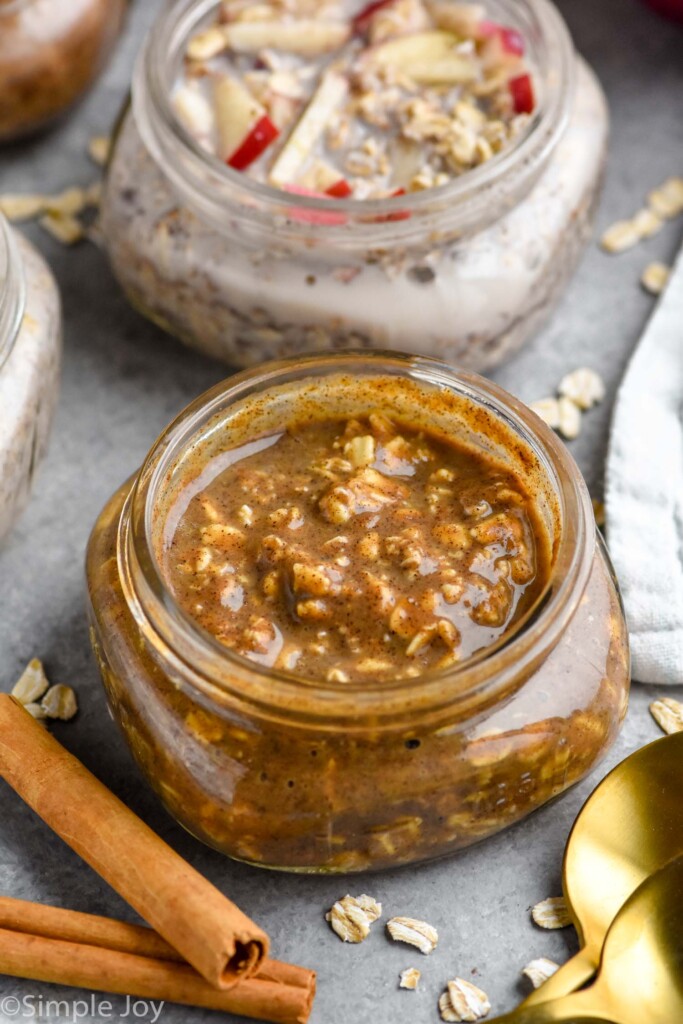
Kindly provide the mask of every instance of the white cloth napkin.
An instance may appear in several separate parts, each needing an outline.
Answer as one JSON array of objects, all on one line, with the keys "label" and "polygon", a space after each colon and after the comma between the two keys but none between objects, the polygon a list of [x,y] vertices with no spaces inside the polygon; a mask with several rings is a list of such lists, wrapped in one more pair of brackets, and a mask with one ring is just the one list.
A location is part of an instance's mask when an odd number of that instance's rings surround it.
[{"label": "white cloth napkin", "polygon": [[631,639],[634,679],[644,683],[683,684],[683,251],[631,361],[617,396],[606,472],[606,508],[608,544],[622,591]]}]

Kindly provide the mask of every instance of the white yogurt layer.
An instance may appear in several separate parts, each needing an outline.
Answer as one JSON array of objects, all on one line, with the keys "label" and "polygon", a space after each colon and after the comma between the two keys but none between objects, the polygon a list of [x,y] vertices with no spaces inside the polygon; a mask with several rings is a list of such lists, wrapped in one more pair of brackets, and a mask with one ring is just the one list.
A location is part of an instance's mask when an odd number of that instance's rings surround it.
[{"label": "white yogurt layer", "polygon": [[6,534],[28,499],[36,467],[44,454],[57,395],[61,349],[61,306],[56,282],[43,259],[28,241],[15,231],[14,235],[23,267],[26,292],[26,304],[21,327],[8,357],[0,367],[0,538]]},{"label": "white yogurt layer", "polygon": [[588,234],[604,159],[608,127],[606,102],[594,74],[581,60],[569,126],[530,192],[492,225],[456,242],[423,244],[390,266],[367,262],[367,255],[329,252],[301,244],[295,249],[278,243],[276,228],[271,245],[250,243],[240,232],[224,233],[184,206],[142,142],[132,113],[128,113],[116,145],[103,204],[103,226],[113,266],[129,297],[142,311],[188,343],[234,365],[250,365],[297,352],[357,347],[384,347],[436,356],[478,371],[492,367],[520,346],[550,311],[574,267]]}]

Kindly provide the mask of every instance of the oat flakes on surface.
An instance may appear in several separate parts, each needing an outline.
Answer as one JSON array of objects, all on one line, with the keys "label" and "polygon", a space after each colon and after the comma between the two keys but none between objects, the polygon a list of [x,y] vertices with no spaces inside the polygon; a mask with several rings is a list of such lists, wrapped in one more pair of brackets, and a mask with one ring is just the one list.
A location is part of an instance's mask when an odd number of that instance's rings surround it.
[{"label": "oat flakes on surface", "polygon": [[521,973],[530,981],[534,989],[538,989],[559,969],[559,965],[555,962],[547,958],[542,957],[533,960],[523,968]]},{"label": "oat flakes on surface", "polygon": [[83,226],[75,216],[49,213],[38,220],[39,225],[56,240],[65,245],[74,245],[85,237]]},{"label": "oat flakes on surface", "polygon": [[529,407],[537,415],[550,427],[553,429],[559,428],[560,422],[560,416],[559,403],[556,398],[548,397],[532,402]]},{"label": "oat flakes on surface", "polygon": [[73,718],[78,710],[77,699],[73,688],[59,684],[50,688],[44,696],[41,702],[41,706],[47,718],[67,721]]},{"label": "oat flakes on surface", "polygon": [[664,732],[669,735],[683,731],[683,703],[671,698],[663,698],[657,700],[650,704],[649,710],[653,718]]},{"label": "oat flakes on surface", "polygon": [[37,658],[33,658],[28,664],[12,689],[11,694],[24,706],[39,701],[49,689],[49,682],[46,676],[42,662]]},{"label": "oat flakes on surface", "polygon": [[399,987],[403,989],[412,990],[416,990],[421,976],[420,970],[416,968],[411,967],[401,971],[399,978]]},{"label": "oat flakes on surface", "polygon": [[595,371],[587,367],[581,367],[565,375],[558,386],[559,395],[569,399],[583,411],[588,410],[602,401],[605,396],[605,386],[602,377]]},{"label": "oat flakes on surface", "polygon": [[564,897],[552,897],[544,900],[535,905],[531,911],[532,918],[535,924],[542,928],[549,930],[559,929],[570,926],[572,922]]},{"label": "oat flakes on surface", "polygon": [[659,216],[668,219],[672,219],[683,213],[683,177],[671,177],[660,186],[650,192],[647,198],[649,207]]},{"label": "oat flakes on surface", "polygon": [[110,136],[100,135],[90,137],[88,144],[88,154],[95,164],[99,166],[104,166],[108,159],[111,148],[112,141]]},{"label": "oat flakes on surface", "polygon": [[446,1022],[475,1022],[487,1016],[491,1008],[490,1002],[486,993],[470,982],[460,978],[448,982],[446,991],[442,994],[439,1000],[439,1008],[442,1020]]},{"label": "oat flakes on surface", "polygon": [[18,222],[33,219],[45,210],[45,196],[38,194],[32,194],[8,193],[0,196],[0,210],[10,222]]},{"label": "oat flakes on surface", "polygon": [[559,423],[558,430],[565,439],[570,440],[576,439],[580,435],[582,425],[581,418],[581,411],[574,401],[562,395],[558,402],[559,410]]},{"label": "oat flakes on surface", "polygon": [[355,897],[347,895],[335,903],[325,918],[342,941],[354,943],[360,943],[369,935],[371,924],[381,916],[382,910],[381,904],[365,894]]},{"label": "oat flakes on surface", "polygon": [[389,920],[387,924],[387,930],[393,940],[407,943],[416,947],[425,955],[431,954],[436,948],[438,941],[438,933],[436,929],[426,922],[406,917],[396,917]]},{"label": "oat flakes on surface", "polygon": [[660,262],[655,261],[647,265],[642,274],[640,281],[645,290],[655,296],[660,294],[666,286],[671,272],[671,268]]},{"label": "oat flakes on surface", "polygon": [[618,254],[634,247],[640,241],[641,237],[632,220],[622,220],[614,223],[603,233],[600,244],[604,251],[611,254]]}]

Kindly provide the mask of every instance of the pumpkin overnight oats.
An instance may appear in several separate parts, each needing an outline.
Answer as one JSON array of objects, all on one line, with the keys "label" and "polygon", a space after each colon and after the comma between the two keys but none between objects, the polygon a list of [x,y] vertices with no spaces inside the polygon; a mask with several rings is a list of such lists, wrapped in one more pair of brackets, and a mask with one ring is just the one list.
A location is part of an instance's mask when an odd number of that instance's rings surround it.
[{"label": "pumpkin overnight oats", "polygon": [[139,474],[112,498],[93,531],[87,556],[93,640],[111,706],[145,774],[174,815],[201,839],[233,856],[263,866],[309,871],[361,870],[426,859],[464,847],[517,821],[585,775],[612,743],[625,712],[629,680],[627,639],[619,598],[578,471],[563,446],[531,412],[494,386],[425,359],[352,355],[273,364],[231,379],[197,401],[161,437]]}]

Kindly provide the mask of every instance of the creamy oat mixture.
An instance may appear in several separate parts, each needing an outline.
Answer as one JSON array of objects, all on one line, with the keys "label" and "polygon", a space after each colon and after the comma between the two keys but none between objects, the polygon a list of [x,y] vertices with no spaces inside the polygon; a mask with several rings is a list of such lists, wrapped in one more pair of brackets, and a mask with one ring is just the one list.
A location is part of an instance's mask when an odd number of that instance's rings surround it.
[{"label": "creamy oat mixture", "polygon": [[533,75],[525,56],[525,40],[518,30],[491,20],[482,5],[439,0],[377,0],[364,6],[355,0],[223,0],[214,19],[189,39],[183,69],[172,99],[178,119],[204,148],[235,169],[270,185],[300,194],[334,198],[378,199],[439,186],[492,158],[521,133],[536,105]]},{"label": "creamy oat mixture", "polygon": [[338,683],[417,676],[431,669],[444,669],[491,645],[531,608],[547,577],[548,557],[535,522],[533,505],[518,479],[484,454],[415,430],[375,412],[367,419],[303,424],[219,454],[180,493],[169,512],[161,557],[166,580],[179,603],[204,629],[247,658],[306,677]]}]

